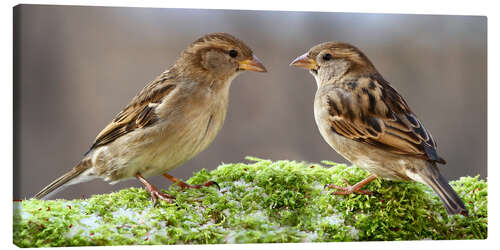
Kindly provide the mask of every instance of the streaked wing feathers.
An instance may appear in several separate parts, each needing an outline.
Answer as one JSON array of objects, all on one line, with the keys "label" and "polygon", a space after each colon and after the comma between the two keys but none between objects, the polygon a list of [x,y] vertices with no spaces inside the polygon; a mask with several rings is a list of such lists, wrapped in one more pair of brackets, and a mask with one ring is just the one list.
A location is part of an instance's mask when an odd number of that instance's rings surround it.
[{"label": "streaked wing feathers", "polygon": [[445,160],[438,156],[436,144],[430,133],[414,115],[402,97],[380,76],[365,78],[359,78],[356,84],[350,83],[342,87],[332,88],[325,100],[329,109],[331,130],[338,134],[350,139],[376,146],[397,154],[410,155],[445,164]]},{"label": "streaked wing feathers", "polygon": [[115,117],[113,121],[106,126],[97,136],[89,152],[100,146],[105,145],[130,132],[138,128],[143,128],[151,125],[155,123],[157,119],[154,109],[161,101],[166,96],[175,88],[175,84],[172,81],[172,76],[167,71],[161,75],[156,79],[144,87],[121,112]]}]

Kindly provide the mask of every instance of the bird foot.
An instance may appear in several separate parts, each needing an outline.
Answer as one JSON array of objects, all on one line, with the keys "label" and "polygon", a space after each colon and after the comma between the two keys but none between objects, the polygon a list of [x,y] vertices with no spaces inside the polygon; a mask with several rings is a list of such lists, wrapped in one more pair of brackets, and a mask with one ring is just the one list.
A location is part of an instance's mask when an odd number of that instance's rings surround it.
[{"label": "bird foot", "polygon": [[158,198],[165,201],[171,204],[174,200],[176,198],[168,194],[164,193],[157,189],[154,185],[149,182],[139,173],[137,173],[136,176],[137,179],[142,182],[145,186],[146,191],[151,195],[153,201],[153,205],[157,207],[158,202]]},{"label": "bird foot", "polygon": [[373,192],[368,190],[362,190],[362,186],[363,187],[370,182],[376,178],[376,176],[372,175],[367,178],[351,186],[349,182],[345,179],[342,180],[346,183],[346,187],[342,187],[334,184],[328,184],[324,187],[326,187],[339,190],[332,193],[334,195],[348,195],[354,193],[369,195],[373,194]]},{"label": "bird foot", "polygon": [[173,203],[174,199],[175,199],[174,197],[159,190],[154,186],[152,185],[148,186],[146,186],[146,191],[149,192],[153,200],[153,205],[156,207],[158,203],[158,198],[169,203]]},{"label": "bird foot", "polygon": [[164,173],[163,176],[179,186],[183,189],[187,189],[185,188],[192,189],[199,189],[202,187],[208,187],[213,185],[217,187],[218,190],[220,190],[220,187],[217,182],[213,181],[208,181],[203,184],[197,185],[191,185],[186,183],[181,180],[174,177],[168,174]]}]

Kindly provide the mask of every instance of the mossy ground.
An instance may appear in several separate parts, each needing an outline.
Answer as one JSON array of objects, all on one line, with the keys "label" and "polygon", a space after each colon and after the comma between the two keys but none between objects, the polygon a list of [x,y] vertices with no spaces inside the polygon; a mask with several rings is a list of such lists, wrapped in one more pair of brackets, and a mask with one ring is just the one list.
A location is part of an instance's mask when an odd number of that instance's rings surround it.
[{"label": "mossy ground", "polygon": [[271,161],[248,157],[250,163],[224,164],[210,172],[202,169],[186,182],[196,185],[212,179],[220,185],[220,191],[213,187],[203,188],[199,190],[182,190],[175,185],[164,191],[175,196],[176,200],[171,205],[162,201],[154,208],[149,195],[144,189],[132,188],[109,194],[97,195],[85,200],[27,200],[14,203],[14,243],[22,247],[164,244],[258,243],[263,242],[316,242],[347,241],[445,239],[485,239],[487,235],[487,183],[477,177],[465,177],[451,183],[468,208],[470,217],[460,215],[448,216],[438,197],[425,185],[412,182],[396,182],[375,180],[365,188],[374,191],[374,195],[361,195],[335,196],[323,185],[331,183],[343,185],[343,177],[352,183],[367,177],[368,173],[355,167],[323,161],[327,168],[317,164],[288,161]]}]

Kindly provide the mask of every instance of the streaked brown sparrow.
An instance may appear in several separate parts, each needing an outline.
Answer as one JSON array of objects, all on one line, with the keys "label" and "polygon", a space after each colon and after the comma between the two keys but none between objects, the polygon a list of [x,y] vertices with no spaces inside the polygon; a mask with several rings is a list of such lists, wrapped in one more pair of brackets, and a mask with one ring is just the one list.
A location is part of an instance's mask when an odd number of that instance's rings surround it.
[{"label": "streaked brown sparrow", "polygon": [[[90,149],[78,165],[37,193],[34,198],[43,198],[66,186],[98,178],[102,178],[112,184],[126,179],[137,178],[144,184],[156,204],[158,198],[171,202],[174,197],[161,192],[144,178],[162,174],[182,187],[198,188],[204,185],[192,186],[178,180],[165,172],[180,166],[205,149],[214,139],[223,125],[227,111],[229,88],[233,79],[245,70],[266,72],[265,68],[248,46],[234,36],[224,33],[213,33],[204,36],[195,41],[181,53],[174,65],[144,87],[120,113],[98,135]],[[205,187],[214,183],[206,182]]]},{"label": "streaked brown sparrow", "polygon": [[401,95],[384,79],[364,53],[350,44],[339,42],[326,42],[313,47],[308,52],[294,60],[291,65],[307,69],[314,76],[318,88],[315,96],[314,107],[315,120],[322,136],[331,147],[350,162],[373,174],[369,177],[352,186],[347,183],[347,188],[331,184],[329,187],[337,189],[333,194],[372,193],[361,188],[368,183],[378,177],[390,180],[412,180],[423,183],[431,187],[441,199],[449,214],[469,214],[460,198],[440,173],[437,164],[446,164],[445,160],[438,155],[436,143],[433,137],[410,109]]}]

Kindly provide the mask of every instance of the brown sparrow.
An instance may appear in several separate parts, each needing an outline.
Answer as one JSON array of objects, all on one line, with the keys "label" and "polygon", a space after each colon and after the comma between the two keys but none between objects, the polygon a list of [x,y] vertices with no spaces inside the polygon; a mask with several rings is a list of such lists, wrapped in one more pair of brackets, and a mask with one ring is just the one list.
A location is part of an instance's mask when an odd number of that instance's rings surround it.
[{"label": "brown sparrow", "polygon": [[[156,204],[158,198],[171,202],[174,197],[161,192],[144,178],[161,174],[184,188],[198,188],[203,185],[191,186],[163,172],[174,169],[191,159],[206,148],[214,139],[221,128],[225,119],[228,102],[229,88],[233,79],[245,70],[266,72],[265,68],[249,47],[237,38],[225,33],[213,33],[204,36],[195,41],[181,53],[174,65],[144,87],[120,113],[98,135],[90,149],[78,165],[37,193],[34,198],[40,199],[66,186],[99,178],[103,179],[113,184],[117,182],[135,177],[143,183]],[[207,182],[203,186],[214,184],[214,182]]]},{"label": "brown sparrow", "polygon": [[290,65],[307,69],[314,76],[318,88],[315,96],[314,107],[315,120],[322,136],[331,147],[341,155],[352,163],[371,173],[369,177],[352,186],[345,180],[347,187],[342,187],[331,184],[327,186],[339,190],[333,194],[349,194],[353,193],[371,194],[366,190],[360,190],[363,186],[378,177],[390,180],[412,180],[423,183],[431,187],[439,196],[449,214],[459,214],[467,215],[468,211],[459,197],[439,171],[436,163],[445,164],[445,160],[438,155],[436,143],[432,136],[410,109],[403,98],[382,76],[366,56],[358,49],[350,44],[338,42],[326,42],[313,47],[308,52],[294,60]]}]

